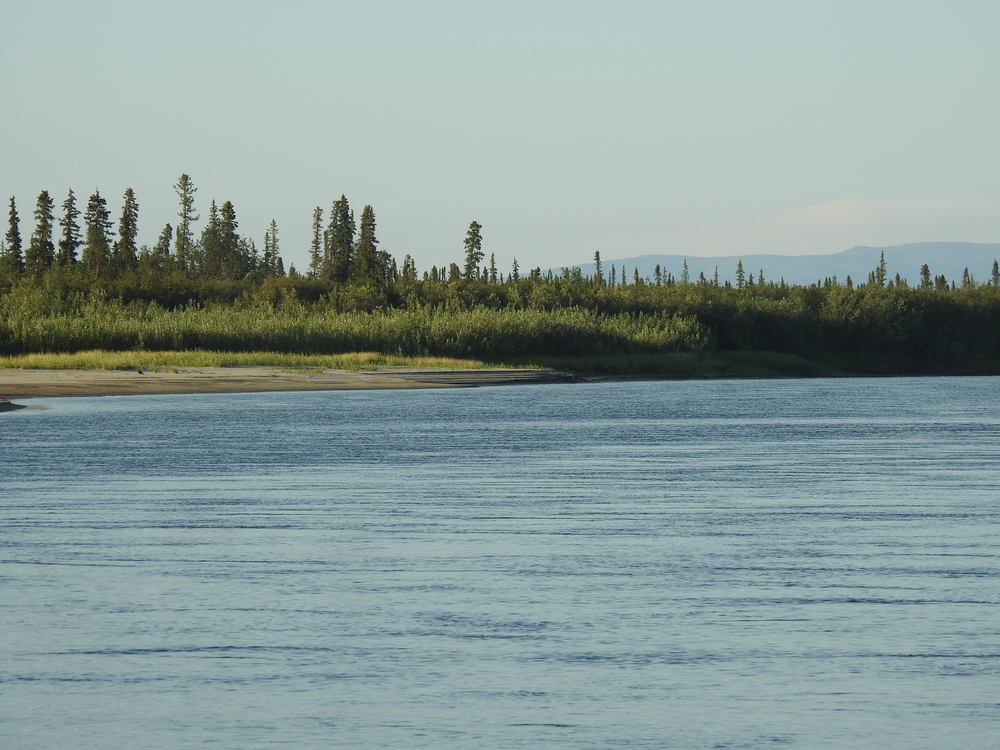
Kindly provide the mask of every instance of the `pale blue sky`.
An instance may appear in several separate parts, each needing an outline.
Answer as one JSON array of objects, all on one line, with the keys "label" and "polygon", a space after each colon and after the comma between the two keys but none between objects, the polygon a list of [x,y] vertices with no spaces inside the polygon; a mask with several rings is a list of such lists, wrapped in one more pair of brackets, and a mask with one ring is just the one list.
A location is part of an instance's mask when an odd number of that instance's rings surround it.
[{"label": "pale blue sky", "polygon": [[420,269],[461,259],[463,234],[473,218],[484,224],[484,247],[506,269],[515,255],[523,268],[587,262],[598,248],[606,259],[648,254],[829,253],[852,246],[938,240],[1000,242],[1000,4],[993,2],[305,2],[0,2],[0,192],[17,197],[25,235],[37,192],[47,188],[59,204],[70,186],[84,199],[97,186],[118,214],[124,188],[134,187],[140,204],[140,242],[150,243],[177,211],[172,185],[182,171],[193,176],[202,215],[211,199],[233,201],[243,230],[260,242],[269,220],[277,220],[285,263],[306,264],[311,212],[345,193],[356,209],[373,204],[383,246],[399,258],[412,253]]}]

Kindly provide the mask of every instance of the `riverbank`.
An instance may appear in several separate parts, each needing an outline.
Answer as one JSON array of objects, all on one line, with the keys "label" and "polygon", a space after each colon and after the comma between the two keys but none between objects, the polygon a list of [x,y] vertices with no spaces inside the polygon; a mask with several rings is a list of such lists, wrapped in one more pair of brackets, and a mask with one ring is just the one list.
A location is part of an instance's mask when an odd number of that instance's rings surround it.
[{"label": "riverbank", "polygon": [[496,363],[438,358],[422,358],[364,353],[337,355],[297,355],[266,353],[174,352],[93,352],[0,358],[0,412],[14,408],[6,399],[57,396],[83,396],[280,391],[414,389],[576,382],[639,378],[674,379],[843,377],[930,374],[975,375],[998,374],[996,361],[954,363],[944,371],[918,372],[894,369],[889,362],[866,361],[823,362],[775,352],[716,352],[594,357],[535,357]]},{"label": "riverbank", "polygon": [[369,371],[328,370],[319,368],[299,369],[264,366],[242,366],[238,367],[178,367],[168,371],[53,369],[0,369],[0,395],[4,399],[36,397],[206,393],[230,393],[276,391],[415,389],[468,387],[536,383],[568,382],[578,378],[565,373],[542,369],[433,370],[401,367],[387,367]]}]

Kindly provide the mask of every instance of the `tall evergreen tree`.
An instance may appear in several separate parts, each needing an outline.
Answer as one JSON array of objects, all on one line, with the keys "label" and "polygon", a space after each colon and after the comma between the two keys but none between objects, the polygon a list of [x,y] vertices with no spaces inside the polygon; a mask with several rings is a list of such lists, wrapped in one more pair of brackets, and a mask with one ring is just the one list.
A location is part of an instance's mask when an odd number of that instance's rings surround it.
[{"label": "tall evergreen tree", "polygon": [[237,232],[238,226],[235,209],[230,201],[225,201],[219,209],[219,222],[221,250],[221,259],[220,274],[223,278],[231,280],[241,278],[248,272],[247,261],[243,254],[241,239]]},{"label": "tall evergreen tree", "polygon": [[880,254],[880,260],[878,265],[874,274],[874,283],[881,287],[885,286],[887,278],[887,265],[884,256],[884,250]]},{"label": "tall evergreen tree", "polygon": [[931,274],[928,264],[922,264],[920,271],[920,289],[931,289]]},{"label": "tall evergreen tree", "polygon": [[318,278],[322,275],[323,261],[323,230],[322,225],[323,211],[321,207],[317,206],[314,210],[313,214],[312,233],[312,240],[310,250],[310,255],[309,276],[313,278]]},{"label": "tall evergreen tree", "polygon": [[283,262],[280,255],[280,251],[277,226],[276,221],[272,219],[271,223],[265,233],[264,244],[264,253],[261,268],[265,276],[284,276]]},{"label": "tall evergreen tree", "polygon": [[343,194],[340,199],[333,203],[327,228],[324,237],[324,257],[322,273],[323,278],[345,283],[354,273],[354,247],[356,226],[353,213],[345,196]]},{"label": "tall evergreen tree", "polygon": [[484,256],[482,249],[481,225],[476,221],[471,221],[464,241],[465,257],[464,276],[466,280],[471,281],[475,280],[477,273],[479,264],[482,260]]},{"label": "tall evergreen tree", "polygon": [[53,217],[54,202],[44,189],[37,198],[34,216],[36,224],[25,257],[26,271],[32,275],[37,276],[51,266],[55,257],[55,248],[53,242]]},{"label": "tall evergreen tree", "polygon": [[741,258],[738,262],[736,272],[736,281],[737,289],[742,289],[745,284],[745,274]]},{"label": "tall evergreen tree", "polygon": [[519,272],[519,265],[515,257],[513,260],[511,274],[509,278],[516,282],[520,279]]},{"label": "tall evergreen tree", "polygon": [[595,252],[594,258],[595,266],[595,272],[594,281],[600,286],[604,286],[604,278],[602,270],[602,266],[600,253],[599,250]]},{"label": "tall evergreen tree", "polygon": [[62,204],[63,216],[59,223],[63,231],[58,246],[57,264],[61,266],[69,266],[77,263],[77,252],[82,243],[78,221],[80,213],[76,206],[76,201],[74,193],[70,188],[67,198]]},{"label": "tall evergreen tree", "polygon": [[269,227],[265,232],[263,243],[263,253],[259,269],[262,275],[266,277],[273,275],[274,263],[274,252],[272,248],[272,235],[271,230]]},{"label": "tall evergreen tree", "polygon": [[175,249],[175,257],[180,270],[187,270],[191,254],[194,248],[194,235],[190,225],[201,218],[194,213],[194,194],[197,190],[188,174],[182,174],[174,188],[180,201],[179,222],[176,228]]},{"label": "tall evergreen tree", "polygon": [[87,273],[96,278],[104,278],[108,272],[111,250],[111,230],[113,226],[105,199],[95,189],[95,193],[90,196],[84,217],[86,227],[85,242],[82,259]]},{"label": "tall evergreen tree", "polygon": [[417,272],[414,260],[409,254],[406,254],[403,261],[403,264],[400,276],[402,280],[409,282],[416,282],[417,278]]},{"label": "tall evergreen tree", "polygon": [[114,246],[113,264],[115,273],[119,274],[130,270],[134,270],[137,264],[138,254],[136,243],[138,214],[138,205],[133,191],[130,186],[124,193],[122,214],[119,223],[119,237]]},{"label": "tall evergreen tree", "polygon": [[356,277],[361,281],[367,283],[384,283],[386,276],[385,257],[379,254],[375,232],[376,225],[374,212],[371,205],[366,205],[362,212],[356,251]]},{"label": "tall evergreen tree", "polygon": [[165,270],[170,257],[170,249],[173,233],[173,227],[168,223],[161,232],[152,251],[152,259],[154,268],[159,271]]},{"label": "tall evergreen tree", "polygon": [[9,214],[8,229],[5,236],[7,245],[5,258],[8,268],[19,273],[24,271],[24,264],[22,242],[19,226],[19,217],[16,208],[15,196],[11,196],[9,203]]},{"label": "tall evergreen tree", "polygon": [[223,255],[218,206],[213,198],[210,204],[208,219],[206,224],[202,231],[200,241],[200,263],[198,269],[199,274],[209,278],[217,278],[221,272]]},{"label": "tall evergreen tree", "polygon": [[992,266],[991,278],[992,286],[995,288],[1000,287],[1000,263],[995,259]]}]

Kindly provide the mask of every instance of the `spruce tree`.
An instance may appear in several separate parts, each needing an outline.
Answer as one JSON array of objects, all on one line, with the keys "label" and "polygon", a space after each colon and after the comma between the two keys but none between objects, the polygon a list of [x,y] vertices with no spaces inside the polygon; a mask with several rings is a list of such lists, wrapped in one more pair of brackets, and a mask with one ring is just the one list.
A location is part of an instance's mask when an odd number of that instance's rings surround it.
[{"label": "spruce tree", "polygon": [[78,221],[80,213],[76,206],[76,201],[74,193],[70,188],[67,198],[62,204],[63,216],[59,223],[63,231],[58,246],[57,264],[61,266],[69,266],[76,263],[78,250],[82,243]]},{"label": "spruce tree", "polygon": [[313,233],[310,251],[309,277],[313,278],[318,278],[322,275],[323,263],[323,236],[322,223],[323,211],[321,207],[317,206],[314,210],[312,228]]},{"label": "spruce tree", "polygon": [[741,258],[738,262],[736,272],[736,281],[737,289],[742,289],[745,284],[745,274]]},{"label": "spruce tree", "polygon": [[55,250],[53,242],[53,217],[54,202],[44,189],[38,196],[34,213],[36,224],[27,250],[25,254],[25,263],[27,272],[34,276],[38,276],[52,265],[55,257]]},{"label": "spruce tree", "polygon": [[7,246],[5,259],[9,269],[18,273],[24,272],[24,264],[22,242],[19,227],[19,217],[16,208],[15,196],[11,196],[9,203],[9,216],[8,229],[5,236]]},{"label": "spruce tree", "polygon": [[206,224],[202,231],[200,241],[200,262],[198,266],[198,274],[206,278],[216,278],[220,276],[223,263],[222,258],[223,253],[222,248],[218,206],[213,198],[210,204],[208,219]]},{"label": "spruce tree", "polygon": [[168,223],[161,232],[157,241],[153,248],[152,254],[154,265],[157,270],[163,270],[170,256],[170,246],[173,234],[173,227]]},{"label": "spruce tree", "polygon": [[991,281],[994,288],[1000,287],[1000,263],[995,259],[992,266]]},{"label": "spruce tree", "polygon": [[337,252],[335,265],[339,277],[346,281],[352,276],[356,265],[355,255],[356,233],[357,229],[353,210],[349,208],[346,198],[342,196],[342,214],[339,220],[340,231],[337,246]]},{"label": "spruce tree", "polygon": [[281,259],[281,248],[278,244],[278,224],[271,218],[271,251],[274,267],[274,273],[278,276],[285,276],[285,265]]},{"label": "spruce tree", "polygon": [[176,228],[175,249],[175,257],[179,268],[183,271],[187,270],[194,246],[194,234],[190,226],[201,218],[194,211],[194,194],[197,190],[188,174],[182,174],[174,188],[180,200],[179,222]]},{"label": "spruce tree", "polygon": [[136,242],[137,233],[138,205],[131,187],[124,192],[122,214],[119,221],[119,237],[114,246],[113,262],[114,272],[120,274],[130,270],[134,270],[137,265],[138,257]]},{"label": "spruce tree", "polygon": [[509,280],[513,280],[515,282],[519,280],[519,265],[515,257],[512,264],[512,270]]},{"label": "spruce tree", "polygon": [[887,265],[884,256],[884,250],[880,254],[880,260],[877,268],[874,274],[874,283],[881,287],[885,287],[887,276]]},{"label": "spruce tree", "polygon": [[378,241],[375,236],[376,225],[374,212],[371,205],[366,205],[363,209],[356,252],[356,278],[365,283],[377,283],[384,282],[386,269],[383,265],[383,258],[379,254],[377,247]]},{"label": "spruce tree", "polygon": [[920,289],[931,289],[931,274],[928,264],[922,264],[920,271]]},{"label": "spruce tree", "polygon": [[355,221],[347,199],[343,194],[340,199],[333,203],[327,229],[324,235],[324,253],[322,277],[342,283],[347,281],[354,273],[354,257]]},{"label": "spruce tree", "polygon": [[233,204],[229,201],[225,201],[219,209],[219,224],[220,262],[218,272],[220,277],[229,280],[241,279],[247,272],[247,260],[244,255],[240,236],[237,232],[238,222]]},{"label": "spruce tree", "polygon": [[412,257],[408,253],[404,257],[401,273],[401,279],[410,282],[415,282],[417,279],[417,273],[415,263]]},{"label": "spruce tree", "polygon": [[87,273],[95,278],[103,278],[107,275],[110,258],[111,246],[110,232],[113,226],[105,199],[95,189],[95,193],[90,196],[84,217],[86,227],[85,242],[82,259]]},{"label": "spruce tree", "polygon": [[476,277],[479,265],[484,256],[482,249],[481,225],[477,221],[472,221],[469,226],[464,242],[465,252],[465,257],[464,276],[467,281],[473,281]]},{"label": "spruce tree", "polygon": [[276,221],[272,219],[271,223],[265,233],[264,244],[264,252],[261,267],[262,272],[266,276],[284,276],[284,271],[283,264],[280,253]]}]

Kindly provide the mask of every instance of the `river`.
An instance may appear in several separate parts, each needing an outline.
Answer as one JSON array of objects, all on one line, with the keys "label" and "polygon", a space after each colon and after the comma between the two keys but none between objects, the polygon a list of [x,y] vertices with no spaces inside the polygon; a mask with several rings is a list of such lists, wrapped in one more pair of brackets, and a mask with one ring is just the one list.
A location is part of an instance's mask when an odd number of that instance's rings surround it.
[{"label": "river", "polygon": [[436,748],[996,748],[1000,725],[1000,377],[798,380],[658,381],[426,390],[36,399],[0,418],[0,742],[9,748]]}]

